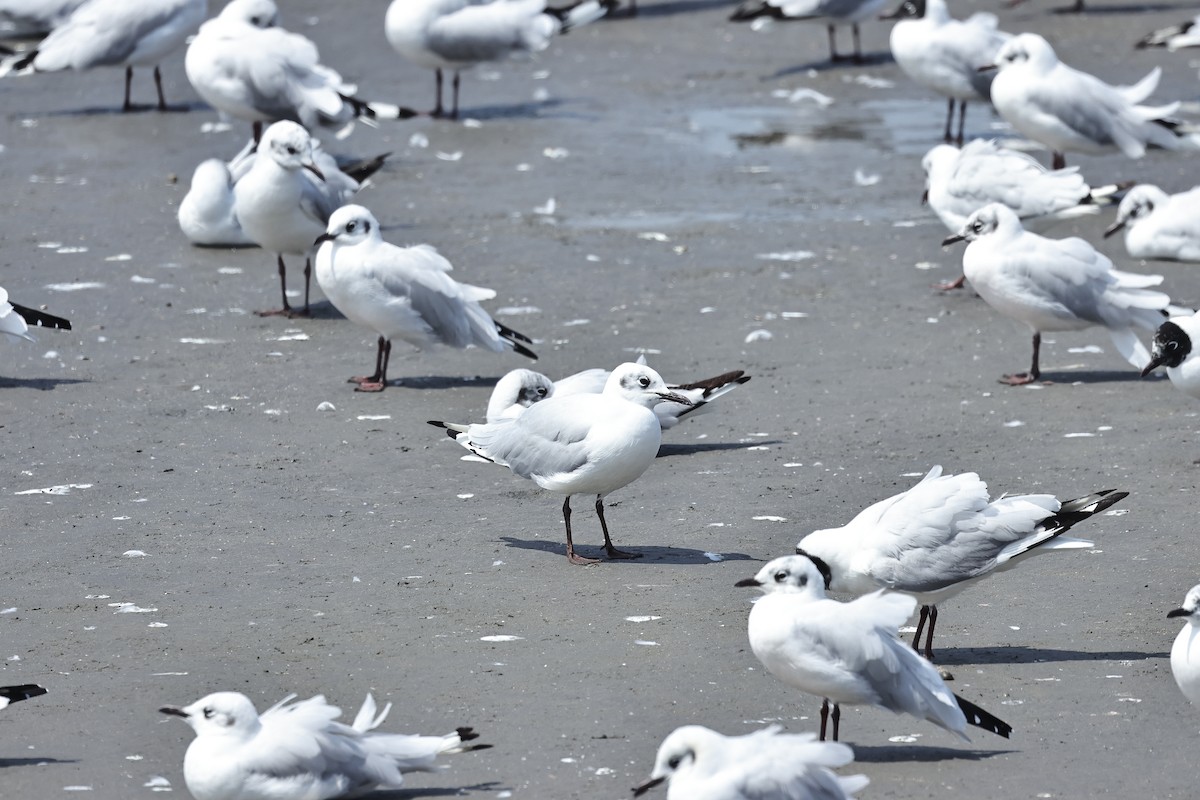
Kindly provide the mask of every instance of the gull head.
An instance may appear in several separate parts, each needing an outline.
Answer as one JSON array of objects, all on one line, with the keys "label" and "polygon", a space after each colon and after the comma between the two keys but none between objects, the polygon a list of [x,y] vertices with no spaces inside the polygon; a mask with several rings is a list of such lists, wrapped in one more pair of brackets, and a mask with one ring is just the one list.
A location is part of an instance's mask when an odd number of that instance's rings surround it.
[{"label": "gull head", "polygon": [[900,6],[888,13],[880,14],[879,20],[905,19],[921,19],[925,17],[926,11],[926,0],[904,0]]},{"label": "gull head", "polygon": [[807,594],[817,598],[822,598],[832,579],[831,571],[824,561],[797,548],[797,554],[777,558],[766,564],[755,577],[738,581],[735,585],[739,587],[757,587],[767,594],[776,593]]},{"label": "gull head", "polygon": [[681,775],[695,768],[698,757],[703,754],[705,748],[723,737],[706,727],[695,725],[681,727],[669,734],[659,747],[650,780],[634,788],[634,797],[639,796],[677,775]]},{"label": "gull head", "polygon": [[335,241],[341,245],[352,246],[369,239],[378,239],[382,236],[379,231],[379,223],[370,211],[363,206],[350,204],[337,209],[330,217],[326,232],[315,240],[314,246],[318,246],[327,241]]},{"label": "gull head", "polygon": [[1196,317],[1175,317],[1163,323],[1156,331],[1153,342],[1150,361],[1140,373],[1144,377],[1159,367],[1174,368],[1179,367],[1190,354],[1193,347],[1191,336],[1186,328],[1190,328],[1194,332],[1199,332]]},{"label": "gull head", "polygon": [[948,177],[961,153],[960,148],[947,144],[940,144],[930,149],[922,159],[922,166],[926,176],[925,191],[922,197],[922,204],[928,203],[930,190],[934,183],[942,180]]},{"label": "gull head", "polygon": [[1119,204],[1114,224],[1105,230],[1104,237],[1109,237],[1123,229],[1126,225],[1148,217],[1160,205],[1166,202],[1168,196],[1163,190],[1156,186],[1148,184],[1140,184],[1131,188]]},{"label": "gull head", "polygon": [[304,127],[294,122],[284,120],[273,124],[264,131],[259,147],[260,152],[264,152],[281,167],[287,170],[306,169],[324,181],[324,176],[316,166],[313,160],[312,149],[312,138]]},{"label": "gull head", "polygon": [[233,692],[220,692],[208,695],[186,707],[164,706],[159,709],[161,713],[182,718],[195,732],[198,737],[211,736],[221,736],[243,739],[252,736],[260,727],[259,716],[252,702],[244,694]]},{"label": "gull head", "polygon": [[997,232],[1009,236],[1019,233],[1022,229],[1019,217],[1008,207],[999,203],[992,203],[975,211],[967,220],[958,233],[945,238],[941,244],[945,246],[963,241],[972,242]]},{"label": "gull head", "polygon": [[1058,59],[1052,47],[1042,36],[1032,33],[1022,33],[1008,40],[997,52],[994,64],[981,67],[980,71],[996,68],[1002,71],[1008,68],[1027,64],[1041,72],[1046,72],[1058,63]]},{"label": "gull head", "polygon": [[494,388],[487,408],[487,418],[489,422],[504,418],[515,416],[514,407],[526,408],[553,395],[555,385],[546,375],[527,369],[515,369],[504,375]]},{"label": "gull head", "polygon": [[657,372],[648,366],[627,362],[614,369],[607,381],[603,390],[604,395],[616,395],[636,404],[648,408],[652,408],[662,402],[668,401],[687,406],[695,405],[689,399],[670,390]]},{"label": "gull head", "polygon": [[1189,621],[1200,622],[1200,588],[1199,584],[1188,591],[1181,607],[1172,610],[1167,614],[1168,618],[1181,617],[1187,617]]},{"label": "gull head", "polygon": [[264,29],[278,26],[279,21],[279,15],[276,3],[271,0],[233,0],[217,15],[220,20],[242,22],[257,28]]}]

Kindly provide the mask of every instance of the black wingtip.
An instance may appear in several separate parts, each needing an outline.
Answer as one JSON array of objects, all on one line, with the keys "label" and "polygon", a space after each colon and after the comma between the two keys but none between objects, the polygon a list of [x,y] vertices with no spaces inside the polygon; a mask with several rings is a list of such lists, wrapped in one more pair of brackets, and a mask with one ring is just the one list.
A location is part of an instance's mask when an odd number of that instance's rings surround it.
[{"label": "black wingtip", "polygon": [[1064,502],[1057,513],[1042,522],[1044,528],[1057,528],[1060,535],[1075,525],[1093,516],[1102,512],[1129,496],[1129,492],[1114,490],[1102,490],[1086,496]]},{"label": "black wingtip", "polygon": [[432,420],[428,420],[427,423],[435,427],[446,429],[449,429],[446,423],[442,421]]},{"label": "black wingtip", "polygon": [[493,320],[500,337],[508,342],[516,352],[534,361],[538,360],[537,354],[522,343],[533,344],[532,339],[508,327],[497,321]]},{"label": "black wingtip", "polygon": [[386,160],[393,154],[389,151],[371,158],[349,163],[339,168],[357,182],[362,183],[382,168]]},{"label": "black wingtip", "polygon": [[983,729],[1007,739],[1013,730],[1012,726],[972,703],[955,694],[955,698],[969,725]]},{"label": "black wingtip", "polygon": [[475,733],[473,727],[456,727],[456,732],[461,741],[465,742],[479,738],[479,734]]},{"label": "black wingtip", "polygon": [[71,330],[72,326],[69,320],[35,309],[9,302],[14,311],[23,318],[28,325],[63,330]]},{"label": "black wingtip", "polygon": [[0,687],[0,696],[6,698],[10,703],[14,703],[47,694],[48,690],[36,684],[25,684],[21,685],[6,686]]}]

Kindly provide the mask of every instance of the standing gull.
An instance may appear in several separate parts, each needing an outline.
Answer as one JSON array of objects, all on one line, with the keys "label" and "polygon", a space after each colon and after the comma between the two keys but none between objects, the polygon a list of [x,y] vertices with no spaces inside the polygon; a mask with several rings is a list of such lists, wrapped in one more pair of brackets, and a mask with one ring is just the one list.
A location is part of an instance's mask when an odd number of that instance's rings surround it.
[{"label": "standing gull", "polygon": [[216,18],[205,23],[186,51],[185,66],[188,78],[200,96],[217,110],[253,123],[257,140],[262,124],[291,119],[313,132],[320,128],[345,129],[358,119],[413,117],[415,112],[392,105],[366,102],[355,97],[356,87],[345,82],[338,73],[320,63],[318,49],[308,38],[278,27],[277,9],[273,0],[232,0]]},{"label": "standing gull", "polygon": [[1104,232],[1106,238],[1124,229],[1126,250],[1132,258],[1200,262],[1200,186],[1171,196],[1155,185],[1139,184],[1128,191],[1118,207],[1115,223]]},{"label": "standing gull", "polygon": [[1159,367],[1165,367],[1168,377],[1175,388],[1195,398],[1200,399],[1200,351],[1195,350],[1194,343],[1200,342],[1200,318],[1193,314],[1172,317],[1161,325],[1155,334],[1150,361],[1142,371],[1143,378]]},{"label": "standing gull", "polygon": [[431,246],[399,247],[383,241],[378,222],[367,208],[349,204],[332,213],[326,232],[317,238],[316,274],[319,285],[334,306],[352,321],[379,333],[375,373],[368,377],[351,378],[357,391],[376,392],[386,388],[392,338],[401,338],[419,349],[439,343],[460,349],[474,345],[496,352],[513,350],[536,361],[537,355],[525,346],[533,340],[495,321],[478,303],[496,296],[493,290],[456,282],[449,274],[453,266]]},{"label": "standing gull", "polygon": [[[177,215],[180,228],[189,241],[194,245],[227,247],[252,246],[256,243],[243,230],[236,214],[236,185],[251,169],[258,156],[255,143],[252,139],[241,152],[228,162],[217,159],[207,159],[196,166],[188,192],[180,202]],[[318,191],[330,191],[341,201],[349,198],[365,185],[365,181],[382,167],[390,153],[346,164],[341,166],[314,141],[313,146],[313,160],[324,179],[306,170],[300,172],[301,177],[313,182]]]},{"label": "standing gull", "polygon": [[[863,63],[864,59],[861,48],[859,23],[875,16],[888,0],[743,0],[730,17],[731,21],[743,22],[762,18],[791,21],[799,21],[826,24],[831,62],[851,60],[857,63]],[[836,44],[836,28],[840,25],[851,25],[854,51],[852,56],[838,55]]]},{"label": "standing gull", "polygon": [[197,29],[207,13],[207,0],[162,0],[158,2],[139,2],[135,0],[89,0],[56,25],[51,33],[35,49],[0,63],[0,76],[14,70],[22,72],[51,72],[69,69],[83,70],[105,66],[125,66],[124,111],[131,111],[130,90],[134,67],[152,66],[160,111],[168,109],[163,93],[159,63],[183,45],[187,37]]},{"label": "standing gull", "polygon": [[1093,542],[1062,536],[1075,525],[1109,508],[1129,493],[1106,490],[1063,503],[1051,495],[1004,495],[991,501],[986,484],[976,474],[942,475],[941,466],[934,466],[921,482],[903,492],[869,506],[844,527],[814,531],[801,539],[796,549],[826,563],[831,574],[829,590],[859,596],[884,588],[912,595],[922,607],[912,647],[917,648],[926,620],[930,623],[923,654],[933,660],[932,643],[939,605],[995,572],[1006,571],[1030,556],[1053,551],[1094,548]]},{"label": "standing gull", "polygon": [[[314,240],[324,232],[331,214],[353,193],[327,183],[324,174],[314,163],[313,140],[302,126],[289,120],[274,123],[265,131],[252,167],[234,186],[234,212],[246,235],[265,250],[276,253],[283,303],[281,310],[258,312],[263,315],[309,313],[309,294],[311,278],[311,254],[314,248]],[[304,308],[297,313],[293,310],[287,299],[284,254],[305,256]],[[316,180],[303,173],[308,171]]]},{"label": "standing gull", "polygon": [[657,372],[646,366],[626,362],[612,372],[601,394],[582,394],[554,397],[535,404],[514,420],[480,424],[458,424],[432,420],[430,424],[446,429],[449,436],[479,457],[509,468],[515,475],[535,481],[541,488],[565,496],[563,510],[568,560],[574,564],[589,564],[598,561],[575,554],[572,536],[570,500],[572,495],[596,495],[595,507],[604,536],[608,558],[638,558],[642,554],[622,552],[613,546],[604,516],[603,497],[639,478],[654,460],[661,442],[661,425],[651,409],[663,401],[688,404],[687,398],[670,391]]},{"label": "standing gull", "polygon": [[[385,30],[389,44],[403,57],[421,66],[435,71],[437,99],[432,116],[458,118],[460,71],[481,63],[503,59],[517,53],[531,53],[545,50],[554,36],[603,17],[608,9],[596,0],[586,0],[561,8],[548,7],[545,0],[393,0],[386,13]],[[442,102],[444,70],[453,70],[452,105],[447,114]]]},{"label": "standing gull", "polygon": [[825,740],[831,700],[834,741],[839,737],[840,704],[865,704],[925,719],[967,740],[966,725],[971,724],[1007,738],[1013,727],[949,691],[934,666],[896,638],[895,630],[912,614],[917,601],[909,595],[881,590],[844,604],[824,596],[829,579],[828,569],[819,559],[800,554],[778,558],[765,565],[754,578],[740,580],[736,586],[760,588],[766,595],[755,602],[749,615],[748,634],[751,648],[758,660],[778,679],[805,692],[822,697],[820,739]]},{"label": "standing gull", "polygon": [[741,736],[725,736],[704,726],[690,725],[675,729],[660,745],[650,780],[635,788],[634,797],[640,796],[665,781],[669,782],[667,800],[827,800],[853,800],[852,795],[866,786],[870,780],[864,775],[838,776],[832,769],[850,764],[855,756],[849,746],[833,742],[817,742],[813,733],[783,734],[781,726],[775,725]]},{"label": "standing gull", "polygon": [[999,313],[1028,324],[1033,331],[1033,353],[1029,372],[1004,375],[1001,383],[1020,386],[1040,379],[1039,355],[1042,331],[1078,331],[1096,325],[1105,327],[1120,354],[1140,371],[1150,360],[1150,356],[1132,328],[1137,327],[1154,332],[1162,321],[1163,313],[1174,308],[1167,294],[1147,289],[1162,283],[1162,276],[1128,273],[1115,270],[1110,260],[1081,238],[1050,239],[1025,231],[1015,213],[1008,207],[994,202],[971,215],[959,233],[944,239],[943,246],[964,240],[969,242],[963,256],[963,272],[977,293]]},{"label": "standing gull", "polygon": [[1167,613],[1168,618],[1185,618],[1185,624],[1174,641],[1170,654],[1170,664],[1173,676],[1180,690],[1193,705],[1200,706],[1200,584],[1188,591],[1181,606]]},{"label": "standing gull", "polygon": [[[609,369],[593,368],[553,381],[545,375],[528,369],[511,370],[494,386],[485,415],[488,423],[518,417],[530,406],[551,396],[562,396],[581,393],[594,394],[602,392],[610,373]],[[708,410],[708,404],[751,379],[741,369],[682,385],[668,384],[668,389],[687,398],[689,405],[666,402],[655,405],[654,410],[663,430],[671,429],[685,418]],[[644,364],[644,356],[637,363]]]},{"label": "standing gull", "polygon": [[1008,41],[997,53],[994,66],[1000,70],[992,85],[992,100],[999,114],[1019,132],[1053,151],[1053,168],[1065,167],[1064,153],[1069,151],[1100,154],[1118,150],[1130,158],[1140,158],[1148,147],[1196,149],[1199,143],[1194,135],[1179,133],[1175,122],[1166,118],[1178,110],[1179,102],[1153,107],[1140,105],[1157,87],[1161,72],[1157,67],[1134,86],[1112,86],[1090,74],[1072,68],[1060,61],[1049,43],[1036,33],[1022,33]]},{"label": "standing gull", "polygon": [[184,755],[184,780],[195,800],[278,800],[282,798],[330,798],[358,796],[375,788],[394,789],[403,785],[403,773],[443,769],[435,760],[440,755],[483,749],[489,745],[463,745],[478,736],[468,727],[444,736],[388,734],[374,732],[390,712],[390,702],[377,716],[374,698],[369,693],[351,726],[336,721],[342,710],[328,704],[321,694],[289,705],[295,694],[289,696],[259,715],[248,697],[237,692],[220,692],[208,695],[186,707],[163,706],[161,713],[182,718],[197,734]]},{"label": "standing gull", "polygon": [[[944,0],[905,0],[888,18],[900,19],[892,29],[889,40],[891,51],[898,65],[915,82],[948,98],[944,141],[963,145],[966,108],[969,101],[990,102],[990,88],[995,73],[980,71],[978,67],[993,63],[999,48],[1012,36],[999,30],[996,16],[985,12],[977,13],[964,21],[951,17]],[[959,107],[959,123],[956,137],[952,135],[952,123],[956,101]]]}]

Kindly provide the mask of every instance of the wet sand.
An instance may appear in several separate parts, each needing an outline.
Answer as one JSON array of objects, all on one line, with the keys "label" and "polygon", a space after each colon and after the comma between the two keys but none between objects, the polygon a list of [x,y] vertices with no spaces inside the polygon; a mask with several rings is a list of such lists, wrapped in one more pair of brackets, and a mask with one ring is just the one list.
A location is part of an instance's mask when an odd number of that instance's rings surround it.
[{"label": "wet sand", "polygon": [[[489,310],[538,341],[539,369],[555,376],[632,359],[639,350],[671,381],[742,368],[755,377],[711,412],[667,433],[662,456],[639,481],[611,496],[607,516],[617,546],[645,553],[643,560],[573,568],[565,560],[559,500],[499,468],[459,461],[462,451],[424,420],[481,420],[491,383],[525,359],[476,351],[410,354],[397,342],[387,392],[356,395],[344,379],[370,369],[375,339],[320,301],[313,319],[260,318],[249,312],[278,305],[278,282],[268,253],[188,247],[174,212],[200,159],[234,155],[246,131],[203,132],[215,119],[185,83],[180,56],[164,68],[169,100],[190,104],[185,113],[120,115],[120,72],[50,75],[1,81],[2,281],[14,300],[72,318],[75,331],[3,348],[0,407],[6,468],[0,474],[3,683],[39,682],[51,691],[1,714],[0,794],[13,798],[151,796],[156,775],[186,797],[181,766],[191,730],[155,711],[218,690],[244,691],[263,709],[288,693],[324,693],[351,716],[367,691],[396,704],[386,730],[435,733],[473,724],[494,749],[449,759],[444,774],[415,776],[396,797],[622,798],[649,774],[658,742],[677,725],[699,723],[736,735],[778,720],[790,731],[814,730],[819,700],[784,687],[761,669],[744,639],[750,596],[733,585],[815,528],[837,526],[939,463],[949,472],[978,471],[995,492],[1050,492],[1066,499],[1107,487],[1132,492],[1118,510],[1078,529],[1097,549],[1031,561],[944,606],[937,634],[956,691],[1014,725],[1010,742],[978,731],[969,745],[927,723],[870,709],[846,709],[841,729],[873,783],[861,797],[1192,797],[1198,716],[1173,685],[1166,656],[1180,623],[1165,616],[1196,581],[1197,406],[1162,379],[1140,380],[1100,331],[1047,335],[1041,363],[1052,385],[1007,389],[995,378],[1028,366],[1029,334],[968,292],[940,294],[930,284],[958,275],[962,249],[941,251],[942,225],[921,205],[921,154],[940,137],[945,104],[911,84],[886,57],[886,24],[865,24],[868,65],[829,68],[821,26],[781,25],[761,34],[726,22],[728,3],[664,1],[568,35],[535,61],[490,66],[463,76],[463,113],[478,126],[425,120],[363,128],[326,148],[354,157],[393,151],[389,165],[361,195],[395,243],[432,242],[454,263],[456,278],[497,290]],[[1183,4],[1104,6],[1080,18],[1031,2],[999,13],[1003,29],[1046,32],[1073,65],[1128,84],[1162,64],[1161,100],[1196,98],[1195,55],[1132,50],[1142,33],[1192,15]],[[383,0],[353,3],[344,14],[309,0],[286,4],[284,24],[307,34],[364,96],[430,107],[433,78],[393,55],[382,35]],[[1074,158],[1092,183],[1140,179],[1177,191],[1197,183],[1196,157],[1153,152],[1144,159]],[[1086,236],[1126,270],[1163,273],[1177,302],[1200,304],[1200,272],[1194,266],[1132,262],[1119,241],[1099,238],[1112,212],[1052,231]],[[586,501],[573,518],[583,553],[596,553],[601,533]],[[968,132],[992,133],[996,118],[972,107]],[[149,74],[136,74],[135,101],[154,97]],[[803,88],[834,98],[827,108],[791,94]]]}]

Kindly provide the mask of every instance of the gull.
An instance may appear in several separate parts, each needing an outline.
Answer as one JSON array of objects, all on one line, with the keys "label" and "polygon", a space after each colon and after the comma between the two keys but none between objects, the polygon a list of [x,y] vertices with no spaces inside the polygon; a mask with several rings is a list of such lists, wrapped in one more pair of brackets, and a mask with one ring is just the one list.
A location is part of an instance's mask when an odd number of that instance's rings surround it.
[{"label": "gull", "polygon": [[644,365],[624,363],[612,371],[602,393],[558,396],[536,403],[517,418],[494,423],[464,424],[430,421],[430,425],[445,428],[449,436],[477,456],[510,469],[515,475],[535,481],[542,489],[565,496],[563,507],[568,561],[574,564],[590,564],[599,561],[576,555],[572,539],[570,499],[573,494],[593,495],[609,559],[638,558],[643,554],[623,552],[613,546],[604,516],[603,497],[639,478],[654,460],[661,442],[661,427],[652,409],[663,401],[688,405],[688,399],[670,390],[657,372]]},{"label": "gull", "polygon": [[1163,323],[1155,333],[1150,361],[1142,371],[1143,378],[1159,367],[1165,367],[1169,380],[1178,390],[1200,400],[1200,364],[1194,352],[1193,341],[1200,341],[1200,318],[1192,314],[1175,316]]},{"label": "gull", "polygon": [[[831,62],[851,60],[857,63],[863,63],[860,38],[859,23],[875,16],[888,0],[743,0],[730,17],[731,21],[749,21],[761,18],[790,21],[799,21],[826,24]],[[855,53],[850,56],[838,55],[836,44],[836,28],[840,25],[851,25]]]},{"label": "gull", "polygon": [[53,72],[69,68],[83,70],[104,66],[125,66],[125,87],[123,111],[131,111],[130,90],[134,67],[152,66],[160,111],[168,109],[162,90],[160,62],[181,47],[202,22],[207,12],[207,0],[163,0],[153,3],[140,0],[88,0],[55,26],[51,33],[35,49],[0,62],[0,77],[14,70],[23,74],[29,72]]},{"label": "gull", "polygon": [[1167,613],[1168,618],[1185,617],[1185,623],[1173,643],[1170,655],[1170,664],[1173,676],[1182,693],[1193,705],[1200,706],[1200,584],[1188,591],[1181,606]]},{"label": "gull", "polygon": [[755,602],[749,615],[748,634],[752,651],[769,672],[788,685],[824,698],[821,710],[820,739],[825,741],[830,701],[832,701],[833,739],[838,740],[841,704],[865,704],[925,719],[967,740],[966,727],[969,723],[1008,739],[1012,726],[949,691],[934,666],[896,638],[896,630],[912,614],[917,601],[910,595],[880,590],[843,604],[825,596],[829,569],[818,559],[799,554],[775,559],[764,566],[755,577],[739,581],[736,586],[760,588],[766,595]]},{"label": "gull", "polygon": [[1156,89],[1161,73],[1157,67],[1134,86],[1112,86],[1089,74],[1073,69],[1059,60],[1050,44],[1038,34],[1022,33],[1009,40],[997,54],[994,66],[1000,70],[992,85],[992,101],[1000,115],[1022,134],[1052,150],[1054,169],[1065,166],[1064,153],[1068,151],[1099,154],[1118,150],[1130,158],[1139,159],[1148,147],[1195,149],[1200,144],[1195,136],[1177,131],[1177,123],[1166,118],[1178,110],[1179,102],[1154,107],[1139,105]]},{"label": "gull", "polygon": [[1103,233],[1107,238],[1124,229],[1126,250],[1132,258],[1200,262],[1200,216],[1196,213],[1200,205],[1200,186],[1171,196],[1158,187],[1150,184],[1139,184],[1129,190],[1118,207],[1115,223]]},{"label": "gull", "polygon": [[945,144],[932,147],[923,158],[922,165],[926,173],[926,192],[925,199],[950,232],[958,232],[973,212],[992,202],[1002,203],[1016,212],[1024,228],[1039,233],[1063,221],[1100,213],[1102,207],[1112,202],[1112,195],[1122,187],[1111,185],[1094,189],[1088,185],[1076,167],[1049,170],[1027,154],[1001,147],[993,140],[975,139],[960,148]]},{"label": "gull", "polygon": [[[309,258],[316,238],[324,233],[331,214],[354,193],[345,186],[332,186],[314,162],[312,138],[301,125],[287,120],[273,123],[264,133],[252,166],[234,186],[234,212],[244,231],[259,246],[276,254],[284,306],[278,311],[258,312],[263,315],[278,314],[308,314],[311,265]],[[306,256],[304,310],[295,313],[287,299],[284,254]],[[316,178],[316,182],[304,173],[305,169]]]},{"label": "gull", "polygon": [[[177,215],[180,229],[193,245],[229,247],[252,246],[256,243],[243,231],[236,214],[235,201],[235,185],[250,171],[257,157],[256,145],[252,139],[241,152],[228,162],[217,159],[207,159],[196,166],[188,192],[180,203]],[[313,162],[324,177],[323,181],[307,170],[298,173],[313,184],[321,192],[323,183],[336,194],[340,200],[349,198],[362,187],[367,179],[382,167],[389,153],[341,166],[313,140]]]},{"label": "gull", "polygon": [[[994,63],[998,50],[1012,35],[999,30],[996,15],[980,12],[965,20],[953,19],[943,0],[906,0],[884,19],[899,19],[892,29],[889,40],[891,52],[900,68],[915,82],[948,98],[944,141],[963,145],[966,108],[969,101],[990,101],[990,87],[995,73],[979,71],[979,66]],[[959,107],[958,135],[952,138],[952,123],[956,101]]]},{"label": "gull", "polygon": [[25,684],[21,685],[0,686],[0,710],[13,703],[39,696],[47,694],[47,690],[40,686],[33,684]]},{"label": "gull", "polygon": [[390,703],[377,715],[373,697],[369,693],[351,726],[336,722],[342,710],[328,704],[322,694],[290,705],[296,695],[289,695],[260,716],[249,698],[237,692],[218,692],[204,697],[185,707],[165,706],[159,709],[164,714],[181,717],[197,734],[184,755],[184,780],[195,800],[278,800],[282,798],[329,798],[357,796],[376,788],[393,789],[403,785],[403,773],[444,769],[434,762],[439,755],[485,749],[490,745],[463,745],[478,736],[468,727],[444,736],[428,736],[375,733],[391,709]]},{"label": "gull", "polygon": [[45,36],[62,20],[68,16],[87,0],[0,0],[0,38],[10,38]]},{"label": "gull", "polygon": [[[593,394],[601,392],[610,374],[609,370],[593,368],[566,377],[555,382],[545,375],[528,369],[519,369],[511,371],[501,378],[492,391],[486,413],[486,421],[491,422],[518,417],[530,406],[549,397],[584,393]],[[687,398],[689,406],[664,401],[653,408],[663,431],[672,428],[686,417],[708,410],[708,404],[751,379],[741,369],[682,385],[668,384],[668,389]],[[645,364],[644,357],[639,357],[637,364]]]},{"label": "gull", "polygon": [[357,391],[378,392],[386,388],[392,338],[399,338],[419,349],[439,343],[461,349],[474,345],[496,352],[513,350],[536,361],[537,355],[523,344],[533,340],[494,320],[478,303],[496,296],[493,290],[456,282],[449,274],[453,266],[431,246],[399,247],[384,241],[377,220],[368,209],[358,205],[345,205],[331,215],[326,232],[317,238],[316,277],[325,295],[348,319],[378,332],[376,370],[372,376],[350,378]]},{"label": "gull", "polygon": [[1135,46],[1136,48],[1165,47],[1172,52],[1184,48],[1200,46],[1200,14],[1192,19],[1180,24],[1155,30],[1143,37]]},{"label": "gull", "polygon": [[[531,53],[545,50],[554,36],[603,17],[608,9],[596,0],[584,0],[562,8],[547,7],[546,0],[393,0],[386,11],[385,32],[390,45],[404,58],[436,73],[436,104],[431,116],[458,118],[460,72],[480,63],[499,60],[518,53]],[[444,70],[453,70],[452,105],[447,114],[442,102]]]},{"label": "gull", "polygon": [[1147,288],[1162,283],[1161,275],[1142,275],[1115,270],[1110,260],[1081,238],[1050,239],[1024,230],[1014,211],[995,202],[975,211],[957,234],[945,238],[943,246],[964,240],[969,242],[963,256],[963,271],[975,291],[991,306],[1004,315],[1028,324],[1033,331],[1032,365],[1028,372],[1005,375],[1000,382],[1020,386],[1040,379],[1039,354],[1042,332],[1080,330],[1096,325],[1105,327],[1120,354],[1140,371],[1150,360],[1150,356],[1132,328],[1136,326],[1154,332],[1165,314],[1175,309],[1167,295]]},{"label": "gull", "polygon": [[781,726],[775,725],[741,736],[725,736],[704,726],[690,725],[677,728],[660,745],[650,780],[633,789],[635,798],[666,781],[669,785],[667,800],[764,800],[770,798],[801,800],[853,800],[853,794],[866,786],[870,780],[864,775],[838,776],[832,769],[850,764],[855,756],[849,746],[834,742],[817,742],[813,733],[783,734]]},{"label": "gull", "polygon": [[831,575],[828,589],[860,596],[884,588],[912,595],[922,607],[912,647],[917,648],[927,617],[930,624],[923,654],[933,661],[932,641],[940,604],[994,573],[1010,569],[1030,556],[1056,551],[1094,548],[1092,542],[1062,535],[1072,527],[1124,499],[1129,493],[1106,490],[1063,503],[1051,494],[1003,496],[991,501],[986,483],[975,473],[943,475],[941,466],[934,466],[919,483],[905,491],[869,506],[844,527],[814,531],[800,540],[796,549],[827,564]]},{"label": "gull", "polygon": [[71,324],[68,320],[31,308],[10,302],[8,292],[0,286],[0,333],[9,338],[33,342],[37,340],[28,331],[30,325],[56,329],[71,330]]},{"label": "gull", "polygon": [[189,80],[201,97],[218,111],[252,123],[258,140],[262,124],[291,119],[313,132],[321,127],[348,131],[357,119],[369,121],[379,118],[399,119],[414,116],[416,112],[393,105],[365,102],[355,97],[356,87],[345,82],[337,72],[320,63],[318,48],[308,38],[278,27],[278,12],[274,0],[232,0],[217,17],[205,23],[186,51],[185,68]]}]

